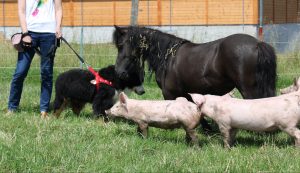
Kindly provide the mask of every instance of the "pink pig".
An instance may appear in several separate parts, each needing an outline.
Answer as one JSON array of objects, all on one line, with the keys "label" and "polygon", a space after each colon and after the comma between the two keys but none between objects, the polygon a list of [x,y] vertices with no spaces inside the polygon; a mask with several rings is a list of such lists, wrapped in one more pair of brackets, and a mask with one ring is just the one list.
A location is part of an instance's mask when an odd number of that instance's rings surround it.
[{"label": "pink pig", "polygon": [[242,129],[254,131],[271,131],[279,129],[287,133],[291,136],[295,138],[295,145],[300,148],[300,131],[297,127],[300,121],[300,92],[295,92],[288,94],[275,97],[248,100],[233,98],[226,96],[203,95],[197,94],[190,94],[194,102],[200,107],[202,114],[211,118],[217,123],[224,138],[224,145],[229,148],[233,143],[238,129]]},{"label": "pink pig", "polygon": [[198,142],[195,128],[198,126],[201,118],[201,113],[198,108],[196,104],[193,103],[182,97],[180,97],[175,100],[160,100],[156,101],[152,100],[140,100],[128,99],[126,95],[122,92],[119,96],[119,101],[110,109],[105,111],[108,116],[115,117],[122,117],[133,121],[138,124],[138,131],[143,137],[147,137],[148,130],[148,126],[156,127],[166,129],[171,129],[183,127],[186,132],[186,139],[187,143],[191,143],[195,146]]}]

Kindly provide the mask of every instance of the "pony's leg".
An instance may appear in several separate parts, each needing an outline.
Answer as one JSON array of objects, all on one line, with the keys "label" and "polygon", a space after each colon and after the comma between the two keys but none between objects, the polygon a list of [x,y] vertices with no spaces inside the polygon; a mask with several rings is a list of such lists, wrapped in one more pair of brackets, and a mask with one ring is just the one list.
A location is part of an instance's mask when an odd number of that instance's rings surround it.
[{"label": "pony's leg", "polygon": [[255,72],[250,71],[246,72],[247,71],[235,71],[235,72],[237,79],[234,79],[233,77],[233,82],[236,83],[236,87],[241,94],[244,99],[250,99],[259,98],[258,91],[259,89],[256,83],[256,81],[255,74],[251,74]]},{"label": "pony's leg", "polygon": [[[269,91],[270,89],[266,91],[260,91],[263,89],[260,89],[256,83],[252,81],[250,76],[249,78],[241,80],[240,83],[241,86],[237,86],[237,88],[241,94],[244,99],[251,99],[262,98],[267,97],[274,96],[273,91]],[[250,81],[247,81],[248,80]]]},{"label": "pony's leg", "polygon": [[137,130],[138,134],[142,136],[143,138],[147,138],[148,132],[148,124],[144,123],[139,123],[138,126]]},{"label": "pony's leg", "polygon": [[246,82],[240,82],[243,83],[243,86],[237,86],[237,88],[241,94],[244,99],[252,99],[259,98],[257,91],[259,89],[255,86],[253,85],[255,84],[249,84],[251,83],[244,81]]},{"label": "pony's leg", "polygon": [[194,146],[198,146],[199,143],[198,142],[197,133],[196,135],[196,130],[194,129],[186,129],[186,141],[187,143],[192,145]]},{"label": "pony's leg", "polygon": [[296,147],[300,147],[300,130],[296,127],[290,127],[282,129],[283,131],[287,133],[295,139],[295,145]]}]

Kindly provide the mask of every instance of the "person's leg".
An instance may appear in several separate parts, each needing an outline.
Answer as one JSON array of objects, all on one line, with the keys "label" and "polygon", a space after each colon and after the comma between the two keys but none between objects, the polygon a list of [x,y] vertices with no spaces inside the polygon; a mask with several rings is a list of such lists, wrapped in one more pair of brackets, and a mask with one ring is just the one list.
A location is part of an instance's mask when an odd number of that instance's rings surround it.
[{"label": "person's leg", "polygon": [[11,82],[10,95],[9,94],[8,109],[10,111],[15,111],[18,107],[20,102],[23,86],[24,79],[26,78],[29,68],[35,52],[34,51],[33,49],[30,49],[24,52],[19,52],[18,55],[18,59],[14,75],[13,74],[13,78]]},{"label": "person's leg", "polygon": [[49,110],[50,101],[52,92],[53,80],[53,70],[55,51],[56,47],[55,46],[56,37],[54,33],[41,33],[39,39],[40,43],[41,61],[40,67],[41,65],[41,89],[40,106],[40,110],[42,114],[43,117],[45,112],[46,114]]}]

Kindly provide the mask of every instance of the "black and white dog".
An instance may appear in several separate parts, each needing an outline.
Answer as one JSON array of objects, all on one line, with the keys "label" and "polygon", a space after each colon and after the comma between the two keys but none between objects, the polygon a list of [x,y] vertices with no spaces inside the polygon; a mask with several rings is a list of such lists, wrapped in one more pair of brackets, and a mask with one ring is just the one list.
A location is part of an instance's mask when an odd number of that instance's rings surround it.
[{"label": "black and white dog", "polygon": [[92,81],[96,78],[92,73],[87,70],[77,69],[73,69],[60,74],[57,78],[55,85],[56,92],[55,96],[54,105],[54,116],[59,117],[64,108],[69,104],[73,112],[78,115],[81,111],[86,103],[92,103],[93,112],[96,117],[102,115],[106,118],[105,110],[111,108],[116,101],[114,98],[118,91],[122,91],[128,89],[132,90],[140,95],[144,93],[144,89],[142,85],[144,81],[144,70],[137,66],[130,69],[131,73],[129,78],[125,80],[119,78],[116,73],[114,64],[107,67],[100,69],[98,72],[99,75],[106,80],[111,82],[112,86],[104,83],[100,83],[98,90],[96,86]]}]

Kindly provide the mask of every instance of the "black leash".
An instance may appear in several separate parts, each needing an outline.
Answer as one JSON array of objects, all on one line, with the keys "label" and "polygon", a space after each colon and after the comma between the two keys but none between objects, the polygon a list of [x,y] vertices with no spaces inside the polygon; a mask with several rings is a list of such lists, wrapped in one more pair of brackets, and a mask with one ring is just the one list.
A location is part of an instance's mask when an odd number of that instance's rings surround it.
[{"label": "black leash", "polygon": [[60,38],[64,43],[68,45],[69,48],[73,51],[80,61],[81,63],[85,64],[88,69],[89,65],[86,64],[84,60],[72,47],[65,38],[61,37]]}]

